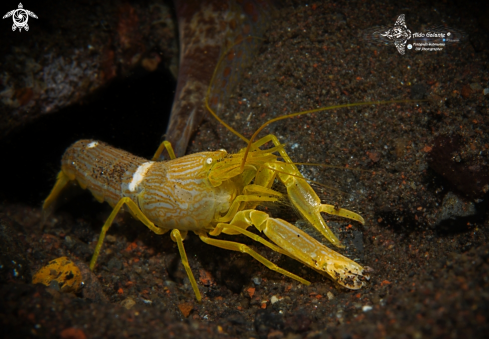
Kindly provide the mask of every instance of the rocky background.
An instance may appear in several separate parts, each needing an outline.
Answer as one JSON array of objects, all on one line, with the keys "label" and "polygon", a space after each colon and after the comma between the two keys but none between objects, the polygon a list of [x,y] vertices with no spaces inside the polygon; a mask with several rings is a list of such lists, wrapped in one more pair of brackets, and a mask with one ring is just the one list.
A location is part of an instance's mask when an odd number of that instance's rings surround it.
[{"label": "rocky background", "polygon": [[[488,134],[488,5],[456,1],[406,2],[318,1],[314,3],[288,2],[278,7],[258,55],[220,116],[248,138],[266,120],[285,114],[326,106],[378,100],[415,99],[416,103],[377,105],[331,110],[274,123],[264,133],[276,134],[294,161],[329,165],[300,167],[305,177],[328,186],[314,185],[323,200],[358,212],[367,220],[364,226],[328,216],[327,221],[346,246],[344,254],[375,270],[368,286],[355,292],[339,288],[330,280],[239,235],[223,238],[248,244],[278,265],[313,282],[306,287],[267,269],[246,255],[212,248],[190,234],[184,244],[204,299],[197,304],[174,243],[166,235],[156,236],[128,215],[119,215],[108,234],[94,274],[87,267],[103,222],[111,212],[107,204],[99,204],[86,192],[66,200],[41,229],[41,205],[54,183],[62,152],[73,142],[81,138],[97,138],[141,156],[152,157],[165,127],[164,112],[169,112],[175,84],[170,67],[173,54],[171,5],[160,7],[147,3],[143,6],[115,3],[98,6],[83,1],[76,7],[48,6],[49,2],[24,6],[38,15],[40,20],[29,18],[30,32],[11,32],[11,21],[2,23],[1,106],[3,184],[0,193],[0,317],[5,338],[46,337],[75,338],[115,337],[360,338],[484,337],[488,329],[489,244],[487,209],[489,139]],[[374,26],[391,26],[400,14],[405,14],[408,27],[412,32],[443,24],[466,33],[465,39],[438,52],[408,51],[401,56],[394,46],[364,39]],[[78,293],[65,292],[58,282],[48,286],[31,284],[33,274],[55,258],[68,256],[80,269],[84,286]],[[191,140],[188,153],[223,148],[234,152],[246,145],[208,116]],[[272,214],[295,223],[329,245],[284,206],[267,206]],[[67,88],[79,79],[68,69],[97,75],[84,93]],[[143,31],[134,49],[121,47],[126,25]],[[112,81],[100,81],[104,50],[113,50],[113,63],[103,74]],[[27,33],[61,37],[50,41],[28,40]],[[44,53],[30,54],[36,44],[46,46]],[[56,74],[73,74],[73,79],[56,81]],[[158,60],[155,67],[144,67],[143,59]],[[51,76],[39,74],[39,67],[54,70]],[[137,60],[125,69],[123,60]],[[46,107],[59,107],[50,115]],[[143,30],[152,20],[159,23]],[[11,3],[4,13],[16,7]],[[62,49],[72,52],[68,58]]]}]

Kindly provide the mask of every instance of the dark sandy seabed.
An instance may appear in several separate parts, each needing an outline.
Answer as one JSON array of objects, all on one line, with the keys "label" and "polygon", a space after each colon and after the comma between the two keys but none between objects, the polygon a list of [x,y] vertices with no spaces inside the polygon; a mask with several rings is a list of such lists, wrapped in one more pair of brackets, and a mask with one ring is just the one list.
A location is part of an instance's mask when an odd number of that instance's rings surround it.
[{"label": "dark sandy seabed", "polygon": [[[476,3],[443,1],[424,4],[406,1],[393,4],[382,2],[346,1],[302,4],[291,2],[278,11],[258,56],[221,116],[247,137],[266,120],[279,115],[328,105],[390,99],[428,99],[424,102],[364,107],[318,113],[275,123],[266,132],[276,134],[294,161],[326,164],[355,170],[309,166],[300,167],[306,177],[345,192],[341,194],[318,185],[317,190],[323,200],[358,212],[367,220],[365,225],[327,217],[328,223],[347,247],[340,252],[375,270],[368,286],[356,292],[336,287],[331,280],[241,236],[223,238],[246,243],[280,266],[313,282],[306,287],[265,268],[247,255],[208,247],[191,234],[184,243],[204,300],[197,304],[174,244],[167,235],[158,237],[127,215],[118,217],[107,238],[94,275],[87,268],[98,233],[111,208],[95,202],[87,192],[70,200],[50,217],[43,231],[40,227],[41,203],[49,192],[64,148],[80,137],[95,137],[150,158],[164,127],[158,124],[162,116],[143,115],[149,110],[160,111],[169,104],[161,102],[159,92],[168,79],[155,77],[155,90],[140,94],[137,81],[108,91],[107,120],[85,124],[84,108],[75,108],[36,122],[2,144],[2,165],[10,175],[3,177],[0,211],[1,266],[0,271],[0,321],[4,337],[59,337],[63,338],[136,337],[342,338],[485,338],[489,329],[489,246],[488,207],[489,95],[483,96],[483,88],[488,87],[488,8]],[[401,57],[394,46],[370,45],[361,39],[362,30],[378,25],[390,25],[404,12],[411,32],[442,23],[469,33],[466,40],[441,52],[410,52]],[[66,255],[74,260],[83,272],[85,287],[78,295],[60,293],[55,286],[31,285],[31,275],[51,260]],[[234,152],[245,145],[210,118],[204,122],[192,140],[188,153],[223,148]],[[272,215],[296,222],[296,217],[286,207],[272,208]],[[127,104],[115,105],[128,97],[135,102],[132,115],[122,115],[120,111],[129,111]]]}]

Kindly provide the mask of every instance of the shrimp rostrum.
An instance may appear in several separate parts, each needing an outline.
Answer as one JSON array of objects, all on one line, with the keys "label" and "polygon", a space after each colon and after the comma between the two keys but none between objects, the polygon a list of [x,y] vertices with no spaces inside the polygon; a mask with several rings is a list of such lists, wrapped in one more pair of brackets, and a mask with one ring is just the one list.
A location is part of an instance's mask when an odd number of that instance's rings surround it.
[{"label": "shrimp rostrum", "polygon": [[[302,217],[306,220],[334,245],[341,247],[341,243],[328,227],[320,213],[323,212],[355,220],[363,224],[364,220],[360,215],[344,209],[321,203],[320,199],[286,153],[284,147],[274,135],[268,135],[254,142],[249,141],[248,146],[235,154],[229,154],[224,150],[197,153],[176,158],[169,142],[164,141],[152,159],[158,159],[164,147],[172,159],[165,161],[150,161],[95,140],[81,140],[69,147],[62,157],[62,165],[55,185],[43,206],[44,211],[48,211],[63,188],[71,181],[76,181],[83,189],[87,188],[99,202],[108,202],[114,209],[103,226],[89,268],[94,269],[107,231],[123,205],[127,206],[130,213],[156,234],[163,234],[170,231],[172,240],[176,242],[186,271],[197,299],[201,301],[201,294],[188,262],[183,242],[189,231],[194,232],[204,243],[221,248],[246,253],[271,269],[306,285],[310,282],[276,265],[245,244],[215,238],[221,233],[232,235],[242,234],[280,253],[288,256],[320,272],[325,273],[340,285],[350,289],[360,289],[369,278],[368,269],[325,246],[306,233],[284,220],[271,217],[267,213],[255,209],[258,205],[288,199]],[[271,188],[276,178],[286,187],[286,195]],[[265,234],[268,240],[247,230],[250,225]],[[271,148],[261,149],[267,143],[274,144]]]}]

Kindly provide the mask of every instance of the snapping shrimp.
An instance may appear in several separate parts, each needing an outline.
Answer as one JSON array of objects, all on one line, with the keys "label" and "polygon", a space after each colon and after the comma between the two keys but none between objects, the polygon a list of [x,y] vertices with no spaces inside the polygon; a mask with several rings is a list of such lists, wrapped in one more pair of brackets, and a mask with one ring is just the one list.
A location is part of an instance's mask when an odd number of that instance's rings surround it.
[{"label": "snapping shrimp", "polygon": [[[205,243],[222,248],[247,253],[269,268],[304,284],[310,283],[306,280],[277,266],[246,245],[214,238],[220,234],[242,234],[278,252],[289,256],[312,268],[328,274],[341,285],[351,289],[359,289],[369,277],[364,268],[355,262],[333,251],[293,225],[281,219],[273,218],[266,213],[255,209],[261,202],[276,202],[283,198],[283,194],[270,188],[276,177],[286,186],[289,199],[301,214],[335,245],[340,245],[339,241],[329,229],[319,213],[324,212],[349,218],[364,223],[363,218],[357,214],[343,209],[337,210],[333,206],[322,204],[314,191],[305,180],[285,152],[284,148],[272,134],[252,144],[243,169],[240,168],[245,149],[235,154],[229,154],[224,150],[197,153],[165,161],[149,161],[99,141],[81,140],[69,147],[63,156],[61,170],[58,175],[56,184],[42,207],[46,212],[69,181],[77,181],[82,188],[87,188],[99,202],[108,202],[114,209],[103,226],[89,268],[94,269],[107,231],[123,205],[127,206],[132,215],[158,235],[171,231],[171,238],[176,242],[185,268],[197,300],[201,302],[201,294],[189,265],[183,243],[188,231],[193,231]],[[267,236],[272,242],[246,230],[251,225]],[[276,145],[272,148],[265,150],[258,148],[271,140]],[[287,161],[279,163],[276,152]],[[169,153],[173,154],[170,143],[165,143]]]},{"label": "snapping shrimp", "polygon": [[[270,120],[261,126],[249,140],[233,129],[218,117],[208,104],[210,85],[206,98],[206,107],[213,116],[228,129],[246,142],[247,146],[235,154],[229,154],[224,150],[197,153],[176,158],[170,142],[163,141],[151,161],[94,140],[81,140],[69,147],[63,155],[57,181],[51,192],[44,202],[43,209],[46,213],[52,209],[55,200],[68,183],[75,181],[84,189],[88,189],[99,202],[107,201],[113,210],[103,226],[89,268],[94,270],[106,234],[117,214],[125,204],[130,213],[156,234],[170,232],[172,240],[176,242],[184,266],[197,300],[201,301],[202,297],[188,262],[183,242],[188,232],[193,231],[204,243],[221,248],[246,253],[270,269],[307,285],[311,282],[276,265],[245,244],[216,238],[221,233],[232,235],[242,234],[319,272],[327,275],[340,285],[350,289],[360,289],[369,279],[371,269],[361,265],[325,246],[287,221],[272,217],[262,211],[256,210],[257,205],[288,199],[302,217],[314,227],[335,246],[342,247],[337,237],[332,233],[322,216],[321,212],[350,219],[364,224],[364,219],[354,212],[323,203],[299,171],[276,136],[271,134],[254,141],[261,130],[270,123],[295,116],[332,109],[365,105],[407,102],[411,100],[398,100],[340,105],[291,114]],[[276,178],[287,188],[287,196],[271,188]],[[157,162],[164,148],[168,151],[171,160]],[[265,234],[270,241],[246,229],[251,226]],[[272,143],[273,147],[262,149],[263,145]]]}]

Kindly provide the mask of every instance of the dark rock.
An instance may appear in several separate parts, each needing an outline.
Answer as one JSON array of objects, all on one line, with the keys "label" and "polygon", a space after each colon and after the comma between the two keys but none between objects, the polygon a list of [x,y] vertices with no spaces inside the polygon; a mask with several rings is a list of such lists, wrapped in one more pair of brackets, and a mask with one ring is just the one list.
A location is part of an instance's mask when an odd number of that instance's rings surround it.
[{"label": "dark rock", "polygon": [[242,314],[238,311],[234,310],[225,310],[220,316],[221,318],[225,318],[234,325],[237,326],[242,326],[246,324],[246,321]]},{"label": "dark rock", "polygon": [[428,163],[431,168],[437,173],[446,179],[457,190],[461,192],[468,197],[473,199],[477,198],[481,198],[488,192],[489,186],[489,166],[482,163],[478,163],[477,159],[462,159],[459,154],[465,141],[460,135],[454,135],[452,136],[440,136],[435,139]]},{"label": "dark rock", "polygon": [[420,100],[425,98],[426,96],[427,90],[425,85],[421,84],[416,84],[411,87],[411,98],[414,100]]},{"label": "dark rock", "polygon": [[83,242],[86,243],[92,241],[93,235],[93,231],[90,227],[90,224],[86,222],[81,220],[77,220],[76,225],[72,230],[72,234],[77,238]]},{"label": "dark rock", "polygon": [[438,216],[437,221],[434,226],[437,227],[452,231],[456,230],[465,229],[468,222],[477,220],[478,215],[475,204],[472,202],[464,200],[452,192],[448,192],[443,199],[442,208]]},{"label": "dark rock", "polygon": [[123,268],[123,264],[122,261],[115,257],[112,257],[109,261],[107,265],[109,270],[114,270],[112,269],[120,270]]},{"label": "dark rock", "polygon": [[83,287],[81,291],[82,296],[85,298],[101,304],[109,303],[109,298],[104,294],[103,288],[101,284],[93,272],[89,268],[89,267],[84,261],[75,259],[74,261],[75,265],[79,268],[82,275],[82,285]]},{"label": "dark rock", "polygon": [[268,334],[271,330],[280,330],[284,328],[284,323],[283,316],[279,314],[271,312],[268,310],[260,310],[256,312],[254,324],[259,337],[262,338],[266,338]]},{"label": "dark rock", "polygon": [[239,335],[246,332],[248,328],[252,325],[247,321],[241,312],[237,310],[231,310],[227,309],[219,315],[219,319],[226,320],[230,324],[227,326],[228,330],[228,334],[233,335]]},{"label": "dark rock", "polygon": [[357,251],[360,256],[363,256],[364,249],[363,236],[363,232],[357,231],[353,231],[353,243]]},{"label": "dark rock", "polygon": [[49,285],[50,288],[54,290],[59,292],[61,290],[59,284],[60,283],[56,280],[52,280]]},{"label": "dark rock", "polygon": [[309,330],[312,322],[310,318],[303,312],[305,311],[300,311],[286,317],[285,324],[285,330],[287,331],[291,331],[295,333],[300,333],[305,332]]}]

